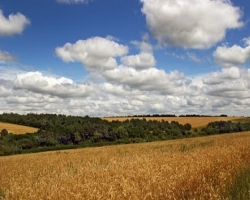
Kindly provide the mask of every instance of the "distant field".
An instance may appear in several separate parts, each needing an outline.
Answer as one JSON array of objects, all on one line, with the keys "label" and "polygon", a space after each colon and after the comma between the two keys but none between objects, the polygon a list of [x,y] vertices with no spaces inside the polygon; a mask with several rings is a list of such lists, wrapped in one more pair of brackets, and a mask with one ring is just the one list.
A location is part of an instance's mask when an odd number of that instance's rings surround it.
[{"label": "distant field", "polygon": [[[234,120],[242,118],[243,117],[147,117],[146,120],[162,120],[170,122],[172,121],[176,121],[180,123],[180,124],[184,124],[188,123],[191,124],[192,127],[197,127],[204,126],[211,122],[215,121],[219,121],[223,120],[226,121],[230,120]],[[104,119],[110,121],[116,120],[123,121],[134,118],[135,119],[142,119],[142,117],[136,118],[138,117],[105,117],[101,119]]]},{"label": "distant field", "polygon": [[[174,121],[176,121],[182,124],[190,123],[194,128],[197,127],[204,126],[208,124],[210,122],[224,120],[235,120],[243,118],[241,117],[148,117],[145,119],[150,120],[164,120],[169,122]],[[32,133],[37,131],[38,129],[36,128],[25,126],[8,123],[6,123],[0,122],[0,131],[3,129],[7,129],[9,133],[18,134]],[[125,121],[125,120],[134,118],[136,117],[105,117],[101,119],[104,119],[110,121],[117,120],[121,121]],[[139,117],[138,119],[143,119]]]},{"label": "distant field", "polygon": [[235,180],[236,174],[245,166],[249,166],[250,156],[250,132],[227,134],[206,137],[183,139],[179,140],[112,146],[79,149],[73,150],[65,150],[31,154],[0,157],[0,199],[4,199],[8,200],[15,199],[35,200],[44,199],[56,200],[61,199],[79,200],[84,199],[92,200],[103,199],[136,199],[143,199],[147,200],[156,199],[172,200],[173,199],[205,199],[209,200],[230,199],[222,196],[227,188],[226,186]]},{"label": "distant field", "polygon": [[29,133],[33,133],[37,131],[38,129],[36,128],[25,126],[13,124],[0,122],[0,131],[4,129],[8,130],[9,133],[18,134],[24,134],[28,132]]}]

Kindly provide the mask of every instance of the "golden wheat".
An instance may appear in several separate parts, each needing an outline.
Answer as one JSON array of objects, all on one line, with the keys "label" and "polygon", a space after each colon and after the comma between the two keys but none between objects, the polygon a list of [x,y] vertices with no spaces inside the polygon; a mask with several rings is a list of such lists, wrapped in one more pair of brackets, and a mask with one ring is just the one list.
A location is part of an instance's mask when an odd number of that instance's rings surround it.
[{"label": "golden wheat", "polygon": [[139,200],[162,199],[166,200],[171,199],[220,199],[220,194],[228,183],[233,179],[238,169],[247,164],[250,160],[250,132],[246,133],[241,133],[216,136],[150,143],[79,149],[75,150],[67,150],[15,156],[0,157],[0,199],[13,200],[36,200],[40,199],[63,200],[69,199],[73,200],[88,199],[128,199]]},{"label": "golden wheat", "polygon": [[8,130],[9,133],[18,134],[33,133],[37,131],[39,129],[35,128],[26,126],[19,125],[8,123],[6,123],[0,122],[0,131],[4,129]]}]

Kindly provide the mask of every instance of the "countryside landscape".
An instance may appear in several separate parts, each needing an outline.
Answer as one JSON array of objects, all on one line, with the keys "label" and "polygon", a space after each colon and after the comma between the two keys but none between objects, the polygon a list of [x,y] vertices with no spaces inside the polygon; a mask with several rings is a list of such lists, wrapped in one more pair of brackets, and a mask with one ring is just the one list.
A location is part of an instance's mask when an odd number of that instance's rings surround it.
[{"label": "countryside landscape", "polygon": [[[59,115],[35,114],[21,115],[12,113],[0,115],[1,121],[10,121],[0,123],[1,127],[8,132],[5,136],[1,130],[0,149],[1,153],[22,154],[0,157],[0,199],[7,199],[249,199],[250,177],[250,117],[229,117],[225,116],[207,117],[150,117],[146,118],[126,117],[111,117],[100,119],[87,117],[78,117]],[[70,139],[70,132],[67,143],[49,143],[53,135],[62,136],[67,138],[65,133],[50,132],[57,129],[70,131],[74,120],[85,122],[80,126],[83,130],[84,124],[91,122],[89,129],[97,128],[95,133],[87,139],[88,131],[84,138],[83,133],[77,130],[82,140],[74,143]],[[41,127],[20,126],[9,122],[17,120],[20,124],[31,123],[36,124]],[[38,146],[27,145],[29,139],[35,142],[31,135],[36,135]],[[131,124],[137,124],[145,129],[149,127],[150,131],[138,129]],[[110,134],[116,134],[112,138],[103,130],[109,130]],[[14,148],[12,152],[3,149],[7,147]],[[37,132],[24,133],[26,128],[27,132],[32,130]],[[16,130],[15,134],[7,131],[8,130]],[[169,134],[169,129],[177,135]],[[58,126],[59,121],[65,128]],[[54,125],[55,129],[47,128]],[[47,143],[43,139],[45,134]],[[47,152],[33,153],[39,151]],[[216,127],[213,131],[211,127]],[[236,133],[233,128],[237,128]],[[118,130],[112,132],[111,129]],[[46,125],[46,128],[40,125]]]},{"label": "countryside landscape", "polygon": [[250,200],[250,11],[249,2],[244,0],[54,0],[0,0],[0,200]]}]

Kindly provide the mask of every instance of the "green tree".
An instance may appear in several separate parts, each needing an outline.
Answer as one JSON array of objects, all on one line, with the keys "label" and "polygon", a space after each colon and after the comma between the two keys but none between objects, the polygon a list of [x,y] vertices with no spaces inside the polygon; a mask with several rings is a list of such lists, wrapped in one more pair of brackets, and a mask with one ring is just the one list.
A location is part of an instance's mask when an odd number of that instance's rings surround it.
[{"label": "green tree", "polygon": [[117,138],[118,139],[124,139],[129,137],[127,136],[129,136],[127,131],[125,127],[124,126],[120,126],[114,130],[114,134]]},{"label": "green tree", "polygon": [[1,139],[8,135],[8,131],[6,129],[2,129],[2,131],[0,133],[0,137]]}]

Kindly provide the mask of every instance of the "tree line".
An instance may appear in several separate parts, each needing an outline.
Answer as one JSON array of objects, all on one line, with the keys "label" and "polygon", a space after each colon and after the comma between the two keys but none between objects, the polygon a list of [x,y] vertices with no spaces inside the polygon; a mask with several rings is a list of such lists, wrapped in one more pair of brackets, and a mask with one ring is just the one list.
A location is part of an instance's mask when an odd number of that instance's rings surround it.
[{"label": "tree line", "polygon": [[193,130],[189,123],[182,125],[175,121],[170,122],[161,120],[162,121],[141,119],[134,119],[126,120],[122,122],[117,120],[111,122],[98,118],[86,116],[85,117],[48,114],[33,114],[21,115],[13,113],[4,113],[0,115],[0,121],[22,125],[30,126],[38,128],[38,132],[18,135],[9,132],[5,129],[1,130],[0,135],[0,155],[7,155],[30,152],[36,152],[50,150],[58,150],[63,149],[107,145],[127,143],[149,142],[153,141],[173,139],[183,138],[204,135],[208,135],[222,133],[226,133],[250,130],[250,123],[248,122],[243,123],[223,122],[217,122],[209,124],[198,132]]},{"label": "tree line", "polygon": [[206,135],[220,134],[227,133],[239,132],[248,131],[250,130],[250,122],[243,122],[245,123],[240,122],[224,121],[218,121],[214,122],[211,122],[205,127],[201,129],[202,133]]}]

